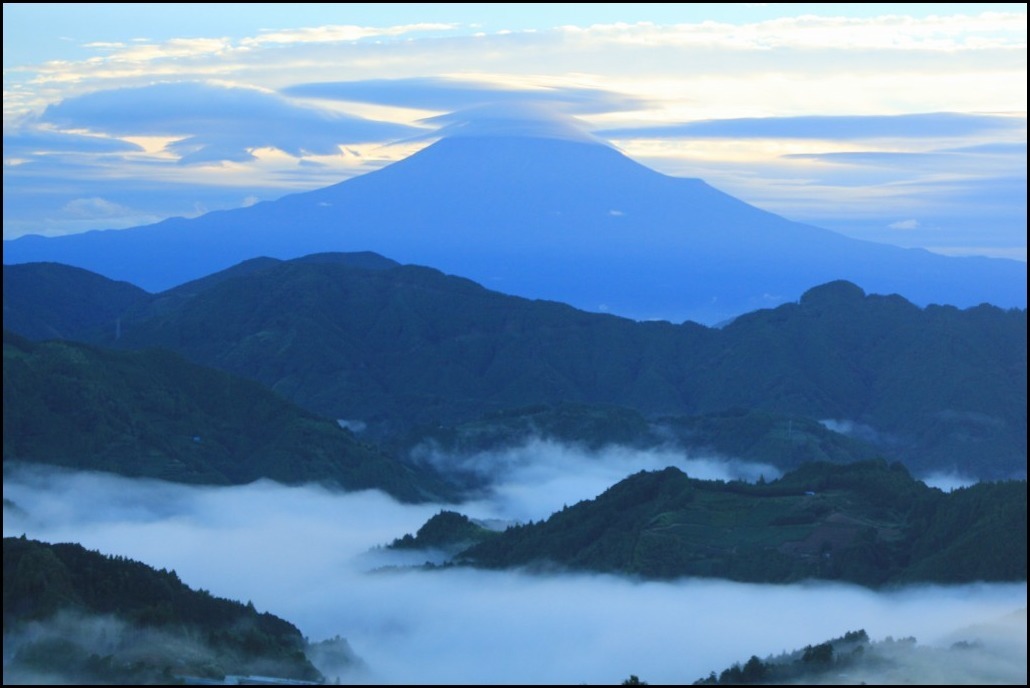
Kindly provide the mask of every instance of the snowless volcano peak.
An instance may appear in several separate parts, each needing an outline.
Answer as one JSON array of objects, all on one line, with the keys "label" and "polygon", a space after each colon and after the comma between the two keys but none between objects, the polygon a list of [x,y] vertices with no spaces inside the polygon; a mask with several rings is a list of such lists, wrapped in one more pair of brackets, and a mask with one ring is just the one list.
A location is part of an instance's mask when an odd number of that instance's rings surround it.
[{"label": "snowless volcano peak", "polygon": [[574,117],[536,103],[499,103],[482,105],[423,120],[424,123],[441,126],[434,134],[444,138],[483,137],[521,137],[554,139],[595,144],[610,145],[589,132],[585,123]]}]

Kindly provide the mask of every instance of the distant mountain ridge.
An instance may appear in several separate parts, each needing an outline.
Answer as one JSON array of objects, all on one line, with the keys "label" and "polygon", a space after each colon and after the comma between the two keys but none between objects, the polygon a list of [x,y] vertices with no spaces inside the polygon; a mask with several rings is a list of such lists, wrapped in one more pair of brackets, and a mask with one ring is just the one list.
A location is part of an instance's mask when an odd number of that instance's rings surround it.
[{"label": "distant mountain ridge", "polygon": [[876,293],[898,293],[918,304],[945,303],[966,307],[985,302],[1005,307],[1026,306],[1026,263],[999,259],[955,258],[847,238],[834,232],[786,220],[719,192],[700,180],[663,176],[603,144],[538,137],[489,135],[444,138],[412,156],[374,172],[325,188],[235,210],[214,212],[194,219],[171,219],[145,227],[50,238],[30,236],[4,242],[5,264],[58,260],[157,292],[260,255],[288,259],[326,251],[375,251],[404,262],[431,265],[509,294],[562,301],[588,311],[608,311],[639,319],[694,320],[711,323],[748,311],[797,299],[808,287],[838,279],[850,280]]},{"label": "distant mountain ridge", "polygon": [[[579,311],[565,305],[507,296],[431,269],[373,260],[374,269],[353,266],[347,257],[323,255],[292,261],[258,260],[154,296],[120,315],[120,336],[110,324],[93,331],[91,342],[122,348],[166,347],[200,363],[259,381],[291,401],[330,418],[357,421],[380,433],[396,433],[419,424],[458,424],[492,412],[535,404],[572,403],[629,407],[647,415],[702,415],[737,408],[856,424],[892,458],[902,458],[913,471],[937,470],[981,477],[1026,476],[1026,312],[982,306],[965,310],[938,306],[920,309],[899,296],[873,296],[851,283],[835,282],[806,292],[800,302],[747,314],[721,330],[696,325],[643,322]],[[37,279],[25,266],[5,266],[5,282]],[[18,307],[59,314],[61,310],[29,301]],[[20,317],[5,295],[5,319]],[[28,283],[19,293],[35,293]]]}]

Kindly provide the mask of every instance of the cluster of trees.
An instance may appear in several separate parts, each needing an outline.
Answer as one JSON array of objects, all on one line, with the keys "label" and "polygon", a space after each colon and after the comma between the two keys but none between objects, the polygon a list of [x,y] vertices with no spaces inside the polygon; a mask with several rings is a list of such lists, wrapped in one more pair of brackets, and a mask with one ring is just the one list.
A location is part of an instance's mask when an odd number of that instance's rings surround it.
[{"label": "cluster of trees", "polygon": [[463,514],[448,510],[442,510],[432,517],[413,535],[407,534],[393,541],[388,548],[402,550],[416,550],[435,549],[456,552],[489,538],[496,533],[477,524]]},{"label": "cluster of trees", "polygon": [[[187,587],[173,571],[159,570],[126,558],[106,556],[76,544],[50,544],[23,538],[3,538],[3,609],[5,654],[12,654],[9,666],[5,659],[5,677],[40,673],[110,680],[114,677],[158,683],[170,676],[274,675],[317,682],[324,678],[305,656],[306,640],[295,626],[271,614],[258,612],[253,605],[229,600]],[[104,634],[82,630],[103,627]]]},{"label": "cluster of trees", "polygon": [[866,630],[850,631],[838,638],[815,645],[806,646],[803,650],[763,661],[754,655],[744,664],[735,664],[716,675],[713,671],[708,677],[695,681],[694,685],[780,684],[789,683],[819,682],[819,678],[830,672],[838,673],[851,667],[863,659],[870,644]]}]

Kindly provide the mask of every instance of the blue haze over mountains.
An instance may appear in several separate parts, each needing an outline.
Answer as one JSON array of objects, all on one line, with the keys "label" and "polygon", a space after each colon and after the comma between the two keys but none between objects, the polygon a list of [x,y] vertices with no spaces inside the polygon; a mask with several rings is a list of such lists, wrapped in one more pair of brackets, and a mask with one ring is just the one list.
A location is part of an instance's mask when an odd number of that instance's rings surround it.
[{"label": "blue haze over mountains", "polygon": [[214,212],[194,219],[173,218],[150,226],[49,238],[30,236],[4,242],[4,262],[56,261],[80,267],[157,292],[258,256],[289,258],[325,251],[374,251],[398,261],[432,266],[509,294],[565,302],[585,310],[606,311],[638,319],[692,320],[712,324],[750,310],[795,300],[810,287],[837,279],[850,280],[871,293],[899,293],[917,304],[944,303],[965,308],[985,302],[1004,307],[1026,306],[1026,263],[978,257],[949,257],[854,239],[823,229],[790,221],[724,194],[699,179],[673,178],[649,169],[553,115],[518,112],[493,118],[495,126],[477,126],[456,118],[441,130],[445,137],[405,160],[333,186],[235,210]]}]

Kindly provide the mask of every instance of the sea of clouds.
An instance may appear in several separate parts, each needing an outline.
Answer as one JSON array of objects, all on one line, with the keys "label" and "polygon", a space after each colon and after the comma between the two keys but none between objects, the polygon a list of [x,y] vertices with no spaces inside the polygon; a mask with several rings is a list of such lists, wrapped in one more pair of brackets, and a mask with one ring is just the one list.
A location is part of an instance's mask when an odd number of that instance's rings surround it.
[{"label": "sea of clouds", "polygon": [[1017,683],[1026,678],[1026,627],[998,621],[1026,606],[1026,584],[927,585],[880,591],[839,584],[755,585],[703,579],[656,582],[584,573],[547,574],[463,569],[415,570],[388,566],[404,561],[379,548],[406,533],[412,533],[443,507],[494,521],[538,521],[563,505],[593,497],[626,474],[672,461],[697,477],[728,479],[761,475],[769,468],[619,449],[593,452],[536,440],[526,446],[461,461],[488,461],[497,483],[477,500],[464,505],[402,504],[377,491],[338,493],[317,486],[287,487],[264,480],[237,487],[200,487],[90,473],[26,467],[4,469],[4,534],[57,542],[73,541],[107,554],[128,556],[158,568],[174,569],[188,586],[245,602],[294,622],[312,642],[342,635],[366,664],[366,673],[341,679],[393,683],[618,683],[633,674],[652,683],[688,683],[755,655],[762,657],[818,643],[861,628],[873,639],[914,636],[921,645],[945,647],[960,639],[979,642],[989,664]]}]

